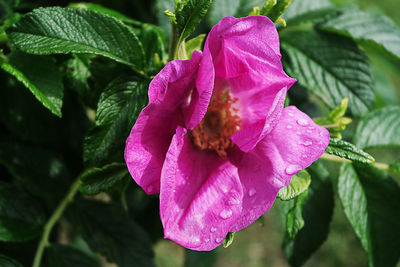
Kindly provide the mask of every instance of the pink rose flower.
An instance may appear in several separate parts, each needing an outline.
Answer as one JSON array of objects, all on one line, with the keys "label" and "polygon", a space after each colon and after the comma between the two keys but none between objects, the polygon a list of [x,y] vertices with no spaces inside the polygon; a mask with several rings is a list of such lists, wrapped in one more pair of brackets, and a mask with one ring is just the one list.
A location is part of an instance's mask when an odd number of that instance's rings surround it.
[{"label": "pink rose flower", "polygon": [[329,142],[329,134],[327,130],[317,125],[305,114],[293,106],[284,108],[286,93],[295,80],[286,75],[282,68],[278,36],[274,23],[264,16],[251,16],[243,18],[226,17],[213,27],[207,38],[203,52],[195,51],[190,60],[175,60],[167,64],[153,80],[149,87],[149,104],[143,109],[126,141],[125,158],[131,177],[149,194],[160,194],[160,215],[166,237],[188,248],[198,250],[211,250],[220,245],[228,232],[236,232],[250,225],[271,207],[280,189],[289,185],[292,176],[308,166],[322,155]]}]

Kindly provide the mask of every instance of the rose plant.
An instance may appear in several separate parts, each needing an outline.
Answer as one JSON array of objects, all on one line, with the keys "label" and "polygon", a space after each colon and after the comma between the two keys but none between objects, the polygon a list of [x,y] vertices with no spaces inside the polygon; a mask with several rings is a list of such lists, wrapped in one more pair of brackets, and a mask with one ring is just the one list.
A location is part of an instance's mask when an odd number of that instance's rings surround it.
[{"label": "rose plant", "polygon": [[[227,259],[238,265],[268,265],[272,262],[282,262],[282,254],[290,266],[299,266],[311,259],[310,265],[331,266],[332,260],[339,265],[397,266],[400,253],[399,133],[400,129],[399,87],[400,31],[397,25],[385,15],[362,11],[354,7],[338,6],[327,0],[263,0],[245,1],[199,0],[105,1],[98,2],[5,0],[0,3],[0,266],[118,266],[150,266],[168,264],[172,266],[225,265]],[[376,4],[382,7],[391,0],[384,0]],[[276,244],[276,238],[282,239],[282,245]],[[244,260],[229,255],[243,255]]]}]

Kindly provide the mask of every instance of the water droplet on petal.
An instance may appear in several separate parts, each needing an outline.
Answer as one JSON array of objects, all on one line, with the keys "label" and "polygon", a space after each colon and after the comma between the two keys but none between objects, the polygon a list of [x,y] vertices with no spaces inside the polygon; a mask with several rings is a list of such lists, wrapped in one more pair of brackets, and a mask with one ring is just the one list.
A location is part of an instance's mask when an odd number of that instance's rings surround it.
[{"label": "water droplet on petal", "polygon": [[292,127],[292,125],[287,125],[286,127],[287,129],[291,129]]},{"label": "water droplet on petal", "polygon": [[306,141],[302,143],[302,145],[307,146],[309,146],[313,144],[312,141]]},{"label": "water droplet on petal", "polygon": [[208,238],[206,238],[205,241],[207,243],[211,240]]},{"label": "water droplet on petal", "polygon": [[307,126],[309,124],[307,120],[305,119],[299,119],[297,120],[297,124],[299,124],[301,126]]},{"label": "water droplet on petal", "polygon": [[218,237],[215,239],[215,240],[216,243],[220,243],[224,240],[222,238]]},{"label": "water droplet on petal", "polygon": [[239,199],[236,197],[232,196],[229,200],[228,203],[231,205],[236,205],[240,204],[240,199]]},{"label": "water droplet on petal", "polygon": [[316,127],[311,126],[308,127],[309,130],[312,130]]},{"label": "water droplet on petal", "polygon": [[227,219],[231,217],[232,215],[232,210],[228,209],[225,209],[220,212],[220,217],[223,219]]},{"label": "water droplet on petal", "polygon": [[320,132],[320,136],[323,137],[324,135],[324,133],[322,132]]},{"label": "water droplet on petal", "polygon": [[308,133],[313,133],[313,131],[311,130],[307,130]]},{"label": "water droplet on petal", "polygon": [[308,158],[308,156],[304,154],[303,153],[302,158]]},{"label": "water droplet on petal", "polygon": [[285,170],[286,174],[291,175],[293,175],[299,171],[302,170],[302,167],[296,164],[292,164],[294,165],[289,165]]},{"label": "water droplet on petal", "polygon": [[265,128],[269,128],[270,126],[270,124],[266,124],[265,127]]},{"label": "water droplet on petal", "polygon": [[290,112],[287,114],[291,117],[294,117],[294,114]]},{"label": "water droplet on petal", "polygon": [[301,132],[299,131],[296,132],[297,135],[301,135]]},{"label": "water droplet on petal", "polygon": [[248,192],[248,195],[251,197],[255,195],[256,193],[256,189],[255,188],[251,188]]},{"label": "water droplet on petal", "polygon": [[217,228],[213,227],[211,227],[210,230],[211,233],[213,233],[217,231]]},{"label": "water droplet on petal", "polygon": [[319,141],[318,144],[321,145],[324,143],[321,141]]}]

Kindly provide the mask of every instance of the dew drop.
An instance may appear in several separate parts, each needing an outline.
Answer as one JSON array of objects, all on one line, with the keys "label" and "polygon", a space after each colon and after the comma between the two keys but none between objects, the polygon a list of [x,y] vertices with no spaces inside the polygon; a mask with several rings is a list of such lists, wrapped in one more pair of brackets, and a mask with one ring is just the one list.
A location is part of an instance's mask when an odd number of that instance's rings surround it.
[{"label": "dew drop", "polygon": [[302,169],[302,167],[298,165],[294,164],[293,165],[289,165],[285,170],[286,174],[291,175],[292,175],[296,173]]},{"label": "dew drop", "polygon": [[308,156],[304,154],[303,153],[302,158],[308,158]]},{"label": "dew drop", "polygon": [[309,126],[308,129],[310,130],[314,130],[316,128],[312,126]]},{"label": "dew drop", "polygon": [[228,203],[231,205],[236,205],[240,204],[240,199],[237,198],[233,196],[229,199]]},{"label": "dew drop", "polygon": [[307,133],[313,133],[313,131],[311,130],[307,130]]},{"label": "dew drop", "polygon": [[206,238],[205,241],[207,243],[211,240],[208,238]]},{"label": "dew drop", "polygon": [[304,141],[306,142],[302,143],[302,145],[307,146],[309,146],[313,144],[312,141]]},{"label": "dew drop", "polygon": [[294,114],[290,112],[287,114],[291,117],[294,117]]},{"label": "dew drop", "polygon": [[301,132],[299,131],[296,132],[297,135],[301,135]]},{"label": "dew drop", "polygon": [[215,240],[216,243],[220,243],[224,240],[222,238],[218,237],[215,239]]},{"label": "dew drop", "polygon": [[297,124],[299,124],[301,126],[307,126],[309,124],[307,120],[305,119],[299,119],[297,120]]},{"label": "dew drop", "polygon": [[251,197],[255,195],[256,193],[256,189],[255,188],[251,188],[248,192],[248,195]]},{"label": "dew drop", "polygon": [[292,125],[287,125],[286,127],[287,129],[291,129],[292,127]]},{"label": "dew drop", "polygon": [[217,231],[217,228],[213,227],[211,227],[210,230],[211,233],[213,233]]},{"label": "dew drop", "polygon": [[319,141],[318,144],[321,145],[324,143],[321,141]]},{"label": "dew drop", "polygon": [[225,209],[220,212],[220,217],[223,219],[227,219],[231,217],[232,215],[232,210],[228,209]]},{"label": "dew drop", "polygon": [[322,132],[320,132],[320,136],[323,137],[324,135],[324,133]]}]

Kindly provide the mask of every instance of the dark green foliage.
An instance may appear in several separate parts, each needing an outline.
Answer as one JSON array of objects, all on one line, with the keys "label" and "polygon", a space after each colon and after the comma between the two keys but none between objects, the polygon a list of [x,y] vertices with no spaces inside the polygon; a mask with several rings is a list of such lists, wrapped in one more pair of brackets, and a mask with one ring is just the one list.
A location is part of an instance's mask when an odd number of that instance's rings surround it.
[{"label": "dark green foliage", "polygon": [[83,154],[85,164],[88,166],[100,166],[106,162],[123,160],[121,152],[122,151],[127,137],[134,122],[141,110],[147,103],[147,82],[131,76],[129,77],[119,77],[109,84],[100,97],[98,104],[95,125],[88,133],[85,138]]},{"label": "dark green foliage", "polygon": [[372,88],[372,79],[367,58],[357,47],[351,40],[329,34],[321,34],[311,28],[308,30],[299,30],[287,31],[281,35],[281,44],[283,49],[288,54],[290,63],[287,65],[286,70],[297,79],[300,84],[308,89],[315,94],[331,108],[338,106],[343,98],[349,97],[349,109],[353,115],[360,115],[367,112],[374,102],[374,94]]},{"label": "dark green foliage", "polygon": [[[0,241],[24,241],[32,239],[38,236],[41,232],[45,222],[45,215],[43,207],[32,196],[12,185],[7,184],[3,182],[0,182]],[[0,257],[0,261],[6,261],[6,259]]]},{"label": "dark green foliage", "polygon": [[333,211],[333,188],[328,176],[329,174],[325,168],[321,163],[317,162],[312,165],[308,170],[311,175],[312,182],[309,190],[307,199],[303,205],[302,214],[304,221],[304,226],[297,234],[293,240],[286,236],[283,245],[284,252],[289,262],[292,266],[301,266],[321,245],[325,240],[329,231],[329,226]]},{"label": "dark green foliage", "polygon": [[96,201],[90,201],[82,199],[80,201],[69,208],[67,216],[72,225],[80,232],[92,250],[101,253],[111,262],[116,262],[120,267],[141,266],[153,266],[153,253],[151,248],[151,244],[145,232],[135,223],[131,220],[120,206],[115,204],[108,204]]},{"label": "dark green foliage", "polygon": [[363,12],[356,10],[352,10],[350,11],[344,12],[339,16],[330,20],[323,24],[320,28],[327,31],[343,35],[351,38],[362,45],[372,46],[374,49],[383,50],[400,59],[400,29],[396,26],[392,20],[387,17],[380,15]]},{"label": "dark green foliage", "polygon": [[79,267],[100,267],[100,266],[96,259],[90,257],[79,250],[75,248],[69,246],[54,244],[47,248],[47,262],[49,266],[66,267],[72,267],[70,266]]},{"label": "dark green foliage", "polygon": [[398,223],[400,219],[400,188],[396,183],[383,172],[370,166],[364,165],[359,165],[353,166],[349,164],[344,164],[341,169],[338,184],[338,193],[345,213],[360,240],[362,245],[368,254],[369,262],[374,266],[395,266],[400,257],[400,231],[398,227]]},{"label": "dark green foliage", "polygon": [[95,168],[89,169],[82,174],[80,178],[81,182],[80,189],[81,193],[88,195],[93,195],[110,190],[116,183],[121,182],[125,182],[129,179],[129,174],[126,165],[123,163],[112,163],[100,168]]},{"label": "dark green foliage", "polygon": [[0,266],[5,267],[22,267],[22,265],[16,261],[11,258],[7,257],[8,256],[2,255],[0,253]]},{"label": "dark green foliage", "polygon": [[8,61],[2,63],[1,68],[9,73],[26,86],[44,106],[48,108],[51,112],[60,117],[61,117],[61,112],[63,93],[63,86],[60,73],[56,67],[52,58],[48,56],[39,56],[26,54],[16,51],[8,56]]},{"label": "dark green foliage", "polygon": [[141,44],[134,33],[126,26],[121,22],[109,16],[106,16],[94,11],[82,9],[64,9],[55,7],[53,8],[40,8],[35,10],[28,14],[13,27],[7,31],[9,37],[18,48],[28,53],[44,55],[53,54],[86,53],[94,54],[104,56],[139,69],[143,68],[144,62],[143,49]]}]

